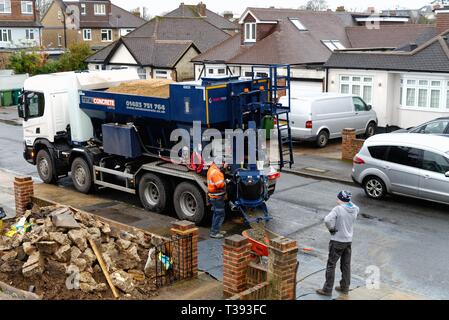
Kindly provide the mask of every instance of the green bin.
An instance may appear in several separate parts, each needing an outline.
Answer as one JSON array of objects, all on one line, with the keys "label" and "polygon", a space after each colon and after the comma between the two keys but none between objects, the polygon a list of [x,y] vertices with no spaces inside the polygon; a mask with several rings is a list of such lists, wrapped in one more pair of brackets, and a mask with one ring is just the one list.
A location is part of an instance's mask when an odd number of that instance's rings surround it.
[{"label": "green bin", "polygon": [[10,91],[2,91],[0,94],[1,101],[1,105],[4,106],[11,106],[12,104],[12,92]]},{"label": "green bin", "polygon": [[270,139],[270,130],[273,129],[274,129],[274,120],[272,116],[265,116],[263,119],[262,128],[266,130],[266,135],[267,139]]},{"label": "green bin", "polygon": [[19,103],[19,98],[21,94],[22,90],[21,89],[17,89],[12,91],[12,101],[13,105],[18,105]]}]

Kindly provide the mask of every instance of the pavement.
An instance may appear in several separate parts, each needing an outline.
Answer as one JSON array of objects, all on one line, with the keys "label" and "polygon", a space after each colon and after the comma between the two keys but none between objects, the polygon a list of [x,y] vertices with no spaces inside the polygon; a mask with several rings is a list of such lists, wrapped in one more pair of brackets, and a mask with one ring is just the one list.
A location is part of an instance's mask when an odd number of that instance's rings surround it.
[{"label": "pavement", "polygon": [[0,122],[11,125],[17,126],[21,126],[22,124],[22,119],[18,117],[17,106],[10,106],[6,107],[0,106]]}]

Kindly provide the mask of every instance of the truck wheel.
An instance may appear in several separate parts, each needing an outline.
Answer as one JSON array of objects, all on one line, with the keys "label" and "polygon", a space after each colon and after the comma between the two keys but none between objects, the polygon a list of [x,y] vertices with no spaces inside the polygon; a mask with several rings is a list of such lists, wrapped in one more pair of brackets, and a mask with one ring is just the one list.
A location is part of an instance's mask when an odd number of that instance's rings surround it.
[{"label": "truck wheel", "polygon": [[187,220],[198,224],[202,221],[205,215],[205,201],[202,193],[197,186],[189,182],[181,182],[176,188],[174,192],[174,205],[177,215],[180,220]]},{"label": "truck wheel", "polygon": [[141,177],[139,184],[139,195],[142,205],[148,210],[156,212],[162,212],[166,207],[168,201],[167,200],[169,193],[169,186],[167,182],[163,179],[156,175],[151,173],[146,173]]},{"label": "truck wheel", "polygon": [[367,127],[366,130],[365,134],[365,138],[368,138],[374,135],[376,131],[376,123],[372,122],[370,122]]},{"label": "truck wheel", "polygon": [[320,131],[316,139],[316,145],[321,148],[325,147],[327,145],[329,138],[329,134],[327,131],[323,130],[321,131]]},{"label": "truck wheel", "polygon": [[53,170],[53,164],[50,155],[47,150],[43,149],[41,149],[37,154],[36,159],[36,163],[37,169],[39,176],[43,182],[48,184],[56,181],[55,176]]},{"label": "truck wheel", "polygon": [[89,165],[84,158],[78,157],[72,162],[71,169],[71,175],[73,183],[75,187],[78,191],[86,194],[90,192],[92,187],[92,172]]}]

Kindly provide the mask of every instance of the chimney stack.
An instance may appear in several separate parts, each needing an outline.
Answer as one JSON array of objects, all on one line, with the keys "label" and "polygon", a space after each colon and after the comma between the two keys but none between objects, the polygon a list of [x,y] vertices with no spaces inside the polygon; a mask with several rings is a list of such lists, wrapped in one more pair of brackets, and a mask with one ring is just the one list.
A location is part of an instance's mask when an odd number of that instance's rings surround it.
[{"label": "chimney stack", "polygon": [[223,13],[223,17],[226,19],[230,21],[232,20],[234,15],[233,14],[232,12],[228,11],[227,11]]},{"label": "chimney stack", "polygon": [[202,2],[201,2],[197,5],[198,11],[199,15],[205,17],[206,15],[206,4],[205,4]]},{"label": "chimney stack", "polygon": [[437,9],[434,11],[436,15],[436,29],[438,34],[443,32],[449,29],[449,7],[443,7],[445,8]]}]

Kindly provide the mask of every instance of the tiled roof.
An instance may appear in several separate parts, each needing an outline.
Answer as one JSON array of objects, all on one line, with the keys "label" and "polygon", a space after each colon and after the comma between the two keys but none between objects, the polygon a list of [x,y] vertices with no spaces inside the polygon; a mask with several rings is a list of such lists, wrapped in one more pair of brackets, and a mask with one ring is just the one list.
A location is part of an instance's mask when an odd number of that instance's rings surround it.
[{"label": "tiled roof", "polygon": [[191,18],[169,17],[156,17],[151,20],[129,34],[126,37],[154,37],[159,40],[181,40],[192,41],[201,52],[205,51],[230,37],[230,35],[206,21],[204,18]]},{"label": "tiled roof", "polygon": [[[219,28],[223,30],[235,30],[239,28],[239,26],[220,15],[206,8],[206,14],[204,18],[210,23]],[[170,17],[201,17],[199,10],[197,5],[189,5],[181,4],[178,8],[164,15]]]},{"label": "tiled roof", "polygon": [[40,28],[43,26],[39,23],[41,22],[33,21],[23,21],[25,20],[20,21],[8,20],[0,20],[0,27],[31,27]]},{"label": "tiled roof", "polygon": [[378,28],[367,28],[366,26],[346,27],[348,38],[352,48],[396,48],[411,43],[421,44],[436,36],[436,29],[434,25],[412,24],[402,24],[398,25],[383,25]]},{"label": "tiled roof", "polygon": [[[137,28],[147,22],[140,17],[136,16],[128,11],[113,4],[111,4],[111,15],[109,19],[109,23],[111,27],[118,28]],[[119,18],[116,17],[119,16]]]},{"label": "tiled roof", "polygon": [[449,48],[448,37],[449,31],[446,31],[410,52],[398,52],[398,51],[378,53],[358,52],[334,52],[324,67],[331,68],[358,69],[388,70],[397,71],[439,72],[449,73]]}]

